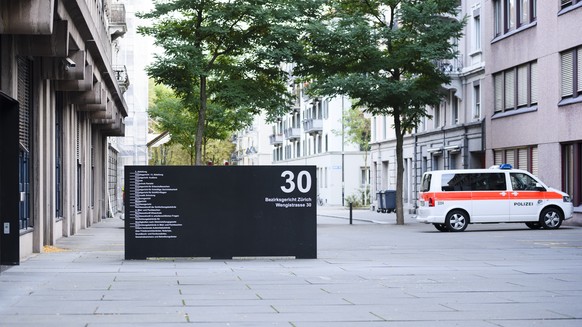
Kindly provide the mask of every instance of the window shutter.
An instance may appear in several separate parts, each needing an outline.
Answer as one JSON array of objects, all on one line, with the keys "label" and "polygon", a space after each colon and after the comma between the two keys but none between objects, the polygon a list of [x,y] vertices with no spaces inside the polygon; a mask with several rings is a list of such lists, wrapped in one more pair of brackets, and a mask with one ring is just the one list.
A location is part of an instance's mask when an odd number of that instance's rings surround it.
[{"label": "window shutter", "polygon": [[577,88],[579,93],[582,93],[582,48],[578,48],[577,53]]},{"label": "window shutter", "polygon": [[528,170],[528,148],[524,148],[522,149],[518,149],[518,164],[517,168],[520,169],[524,170]]},{"label": "window shutter", "polygon": [[530,83],[531,99],[531,103],[529,104],[537,104],[538,100],[537,71],[537,62],[532,62],[530,68]]},{"label": "window shutter", "polygon": [[494,151],[494,163],[495,165],[499,165],[503,163],[503,151]]},{"label": "window shutter", "polygon": [[19,105],[19,139],[21,146],[23,146],[28,153],[30,151],[31,127],[32,89],[32,63],[29,59],[22,57],[18,57],[17,61],[18,69],[18,83],[17,88]]},{"label": "window shutter", "polygon": [[518,101],[517,105],[518,107],[522,106],[526,106],[528,103],[528,94],[527,69],[528,65],[522,65],[520,66],[519,66],[517,71],[518,77],[517,75],[518,97]]},{"label": "window shutter", "polygon": [[504,108],[507,110],[512,110],[515,106],[515,70],[511,69],[512,70],[507,70],[505,73],[505,104]]},{"label": "window shutter", "polygon": [[516,166],[515,159],[515,150],[511,149],[513,150],[507,150],[506,153],[506,158],[505,163],[507,163],[513,166]]},{"label": "window shutter", "polygon": [[497,112],[502,111],[503,107],[503,75],[500,73],[494,76],[494,95],[495,101],[494,108],[495,112]]},{"label": "window shutter", "polygon": [[561,83],[562,81],[561,89],[561,93],[562,97],[572,96],[573,92],[573,54],[572,50],[562,54],[561,59]]},{"label": "window shutter", "polygon": [[537,176],[538,174],[538,149],[537,147],[533,147],[531,150],[531,173]]}]

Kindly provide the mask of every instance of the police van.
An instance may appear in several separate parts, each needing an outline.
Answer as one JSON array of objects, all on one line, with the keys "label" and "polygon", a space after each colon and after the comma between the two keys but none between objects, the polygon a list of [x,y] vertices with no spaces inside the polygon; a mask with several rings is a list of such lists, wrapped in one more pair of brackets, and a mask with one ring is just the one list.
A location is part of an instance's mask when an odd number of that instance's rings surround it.
[{"label": "police van", "polygon": [[425,223],[432,223],[438,231],[460,232],[465,230],[470,223],[525,223],[530,229],[554,229],[559,228],[563,221],[572,218],[573,212],[573,205],[568,194],[548,187],[537,178],[527,171],[512,169],[511,165],[506,164],[486,169],[450,170],[427,172],[423,174],[419,197],[419,207],[417,221]]}]

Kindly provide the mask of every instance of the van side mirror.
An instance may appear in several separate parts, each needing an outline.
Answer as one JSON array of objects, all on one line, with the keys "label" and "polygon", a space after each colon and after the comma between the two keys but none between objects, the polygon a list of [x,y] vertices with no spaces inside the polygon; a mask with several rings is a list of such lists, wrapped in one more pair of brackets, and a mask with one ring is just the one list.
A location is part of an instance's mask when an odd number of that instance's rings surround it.
[{"label": "van side mirror", "polygon": [[544,192],[547,191],[545,187],[543,187],[540,183],[536,183],[535,188],[536,191],[540,191]]}]

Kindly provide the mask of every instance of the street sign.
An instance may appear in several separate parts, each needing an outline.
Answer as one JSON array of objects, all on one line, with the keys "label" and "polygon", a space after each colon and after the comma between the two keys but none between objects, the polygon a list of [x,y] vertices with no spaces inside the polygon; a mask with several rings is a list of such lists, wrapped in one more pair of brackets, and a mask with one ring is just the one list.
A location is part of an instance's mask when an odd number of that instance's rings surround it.
[{"label": "street sign", "polygon": [[281,257],[316,258],[316,182],[314,166],[125,166],[125,259],[143,259],[155,257],[207,257],[219,259],[238,257]]}]

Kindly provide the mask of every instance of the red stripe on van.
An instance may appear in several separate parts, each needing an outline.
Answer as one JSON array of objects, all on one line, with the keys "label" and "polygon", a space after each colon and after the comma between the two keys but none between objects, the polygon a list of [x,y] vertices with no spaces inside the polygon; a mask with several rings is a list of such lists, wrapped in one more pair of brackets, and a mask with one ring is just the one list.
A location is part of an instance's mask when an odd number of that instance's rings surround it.
[{"label": "red stripe on van", "polygon": [[483,200],[497,200],[508,199],[528,200],[551,199],[562,199],[562,195],[558,193],[554,192],[526,191],[515,191],[518,195],[514,195],[514,191],[478,191],[473,192],[469,191],[464,191],[460,192],[426,192],[420,194],[420,199],[426,201],[432,198],[436,201]]}]

